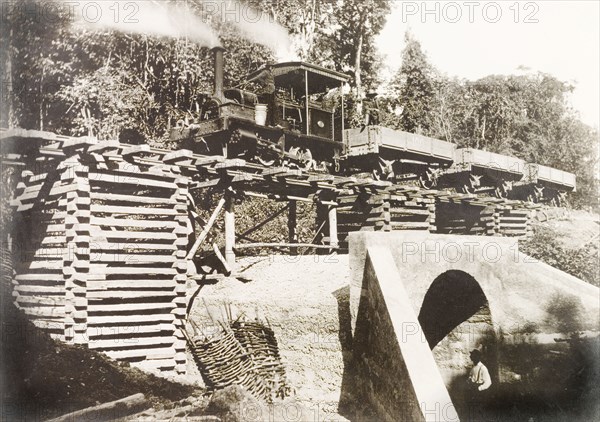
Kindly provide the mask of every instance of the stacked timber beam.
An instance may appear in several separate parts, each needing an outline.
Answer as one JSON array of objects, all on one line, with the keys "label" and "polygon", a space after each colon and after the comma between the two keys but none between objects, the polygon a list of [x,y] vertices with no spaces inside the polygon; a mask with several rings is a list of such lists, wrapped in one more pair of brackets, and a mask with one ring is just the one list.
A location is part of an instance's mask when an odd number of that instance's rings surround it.
[{"label": "stacked timber beam", "polygon": [[435,226],[435,200],[429,193],[416,187],[392,185],[379,182],[351,184],[352,193],[338,196],[338,230],[340,238],[340,248],[347,249],[347,235],[353,231],[384,231],[407,230],[433,230]]},{"label": "stacked timber beam", "polygon": [[[339,241],[339,247],[343,250],[348,250],[348,233],[356,231],[390,231],[390,221],[389,202],[385,202],[385,195],[383,192],[371,191],[362,187],[358,186],[359,187],[348,194],[338,196],[337,200],[338,204],[337,211],[337,233]],[[327,241],[330,239],[326,238],[323,240]]]},{"label": "stacked timber beam", "polygon": [[533,234],[533,230],[531,222],[531,211],[527,209],[514,209],[506,207],[499,207],[494,215],[494,219],[496,227],[496,234],[502,236],[522,236],[529,237]]},{"label": "stacked timber beam", "polygon": [[177,168],[168,163],[141,166],[124,160],[129,153],[137,153],[134,147],[74,138],[62,142],[53,159],[44,166],[50,170],[36,174],[26,169],[13,201],[16,213],[15,250],[20,251],[16,260],[13,295],[16,303],[32,320],[35,325],[49,331],[52,336],[63,341],[86,345],[119,360],[125,360],[143,369],[165,373],[184,373],[186,369],[185,340],[181,328],[186,312],[186,300],[187,196],[189,179],[180,175]]},{"label": "stacked timber beam", "polygon": [[[67,239],[66,225],[67,191],[77,187],[69,186],[68,180],[63,177],[64,170],[56,168],[52,171],[37,174],[27,171],[22,172],[22,180],[17,184],[16,199],[11,203],[17,210],[13,225],[20,229],[14,233],[12,247],[14,268],[13,295],[16,305],[28,315],[37,327],[47,330],[51,336],[64,341],[68,337],[66,319],[67,284],[65,277],[65,258],[69,259],[68,249],[74,246]],[[38,199],[43,195],[44,201]]]},{"label": "stacked timber beam", "polygon": [[432,231],[435,227],[436,216],[435,211],[435,198],[432,197],[430,192],[413,187],[394,187],[389,194],[391,220],[390,225],[392,230],[427,230]]},{"label": "stacked timber beam", "polygon": [[531,222],[534,210],[540,206],[520,202],[472,195],[452,194],[436,195],[437,202],[436,207],[436,232],[438,233],[519,237],[527,237],[532,235],[532,227]]}]

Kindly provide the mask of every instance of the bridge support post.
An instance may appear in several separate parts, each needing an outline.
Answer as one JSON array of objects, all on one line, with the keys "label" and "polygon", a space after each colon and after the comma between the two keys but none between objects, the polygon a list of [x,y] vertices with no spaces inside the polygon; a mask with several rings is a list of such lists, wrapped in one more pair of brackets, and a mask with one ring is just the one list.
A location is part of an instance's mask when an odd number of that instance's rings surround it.
[{"label": "bridge support post", "polygon": [[[289,239],[289,243],[298,243],[297,226],[297,201],[289,201],[288,214],[288,225]],[[290,250],[290,255],[294,256],[298,254],[298,248],[292,247]]]},{"label": "bridge support post", "polygon": [[234,251],[235,243],[235,224],[234,201],[233,195],[231,193],[227,192],[225,200],[224,228],[225,230],[225,259],[232,270],[235,269],[235,263],[236,259]]},{"label": "bridge support post", "polygon": [[[328,232],[327,224],[328,226],[328,210],[327,206],[317,201],[316,210],[316,214],[315,229],[318,230],[314,240],[316,244],[327,244],[328,240],[326,235]],[[316,254],[327,254],[326,248],[321,250],[317,250]]]},{"label": "bridge support post", "polygon": [[328,212],[329,234],[329,242],[331,247],[336,248],[339,246],[338,234],[337,227],[337,206],[330,206]]}]

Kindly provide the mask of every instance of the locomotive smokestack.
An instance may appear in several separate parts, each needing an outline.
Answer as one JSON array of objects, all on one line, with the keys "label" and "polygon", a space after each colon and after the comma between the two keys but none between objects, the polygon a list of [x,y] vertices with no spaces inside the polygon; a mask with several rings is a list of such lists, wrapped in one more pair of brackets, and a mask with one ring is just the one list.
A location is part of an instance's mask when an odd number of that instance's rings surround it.
[{"label": "locomotive smokestack", "polygon": [[214,96],[222,100],[224,97],[223,89],[224,73],[224,54],[225,48],[218,46],[211,50],[214,54]]}]

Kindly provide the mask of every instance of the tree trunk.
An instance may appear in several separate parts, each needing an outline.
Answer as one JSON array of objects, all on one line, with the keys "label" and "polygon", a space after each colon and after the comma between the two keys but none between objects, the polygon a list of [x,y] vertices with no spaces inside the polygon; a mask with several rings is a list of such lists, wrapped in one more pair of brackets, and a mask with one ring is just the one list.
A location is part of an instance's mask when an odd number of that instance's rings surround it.
[{"label": "tree trunk", "polygon": [[146,400],[144,394],[138,393],[119,400],[114,401],[91,407],[76,411],[51,420],[50,422],[67,422],[79,420],[110,420],[124,418],[130,415],[143,410],[150,406]]},{"label": "tree trunk", "polygon": [[6,48],[6,63],[5,63],[7,79],[6,84],[6,92],[3,92],[6,102],[6,110],[2,113],[6,112],[6,124],[8,128],[16,127],[17,125],[14,107],[13,84],[12,59],[12,48],[13,30],[12,27],[8,33],[8,38]]},{"label": "tree trunk", "polygon": [[[485,141],[486,123],[486,116],[484,116],[483,119],[481,133],[481,141],[482,141],[481,145],[485,145]],[[480,147],[480,143],[478,138],[476,148],[479,149]]]},{"label": "tree trunk", "polygon": [[355,76],[355,83],[358,96],[362,105],[362,89],[361,66],[361,60],[363,45],[363,35],[361,30],[356,48],[356,53],[354,66],[355,70],[354,72]]},{"label": "tree trunk", "polygon": [[39,92],[40,96],[39,103],[39,130],[42,131],[44,130],[44,115],[43,111],[44,103],[44,93],[43,86],[44,80],[45,68],[46,67],[42,66],[42,73],[40,81]]}]

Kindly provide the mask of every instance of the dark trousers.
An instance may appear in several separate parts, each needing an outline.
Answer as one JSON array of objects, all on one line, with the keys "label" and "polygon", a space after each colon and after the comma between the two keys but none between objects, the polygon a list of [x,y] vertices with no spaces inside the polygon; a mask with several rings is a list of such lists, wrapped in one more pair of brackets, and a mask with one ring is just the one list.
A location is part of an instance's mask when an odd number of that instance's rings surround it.
[{"label": "dark trousers", "polygon": [[465,399],[463,414],[461,416],[461,420],[482,422],[489,420],[487,412],[490,389],[488,389],[481,391],[478,390],[479,385],[474,383],[468,382],[465,390],[464,401]]}]

